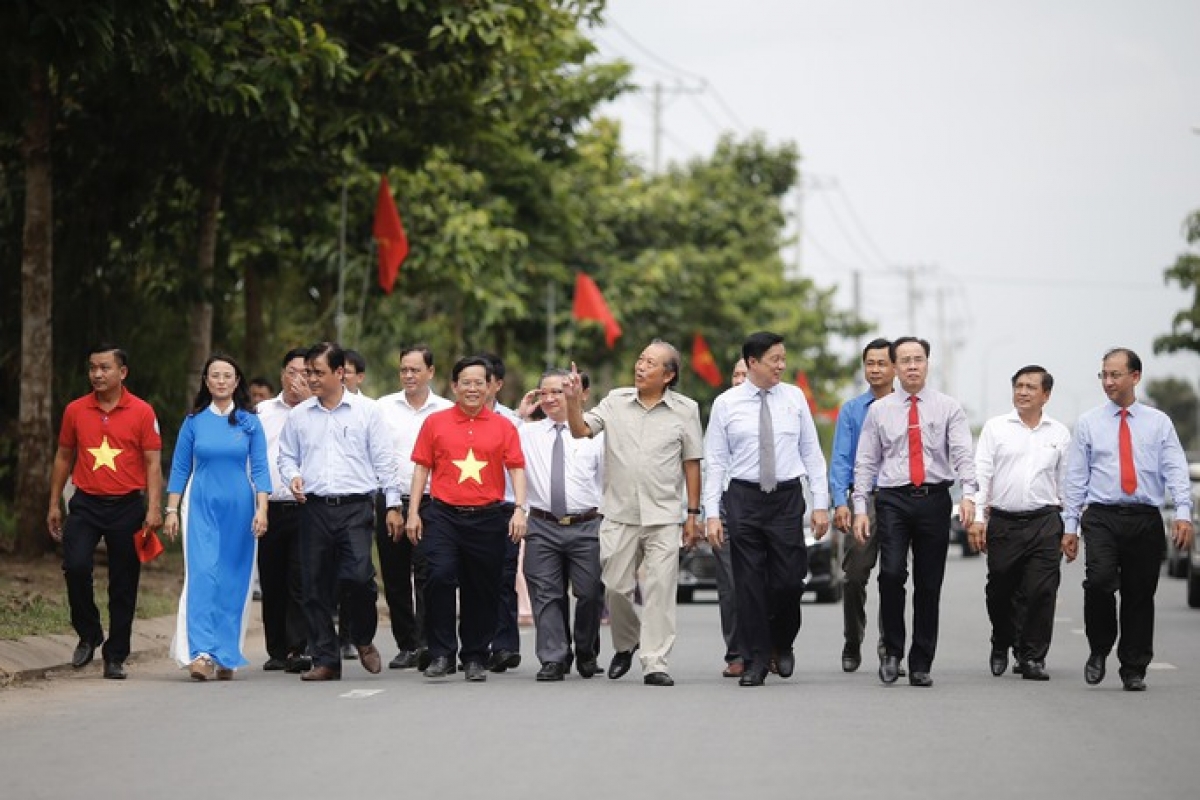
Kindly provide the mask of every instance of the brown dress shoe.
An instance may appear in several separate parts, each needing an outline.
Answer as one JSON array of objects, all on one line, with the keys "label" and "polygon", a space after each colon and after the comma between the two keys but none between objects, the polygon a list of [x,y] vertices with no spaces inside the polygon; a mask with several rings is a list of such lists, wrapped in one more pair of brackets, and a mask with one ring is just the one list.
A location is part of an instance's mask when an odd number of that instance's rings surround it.
[{"label": "brown dress shoe", "polygon": [[325,666],[316,666],[308,671],[301,674],[300,679],[307,682],[318,681],[333,681],[340,680],[340,672]]},{"label": "brown dress shoe", "polygon": [[382,666],[381,656],[377,648],[372,643],[364,646],[357,646],[360,662],[365,669],[370,673],[377,674],[381,672]]},{"label": "brown dress shoe", "polygon": [[739,659],[728,663],[726,667],[722,672],[722,676],[728,678],[740,678],[743,674],[745,670],[745,665],[743,661]]}]

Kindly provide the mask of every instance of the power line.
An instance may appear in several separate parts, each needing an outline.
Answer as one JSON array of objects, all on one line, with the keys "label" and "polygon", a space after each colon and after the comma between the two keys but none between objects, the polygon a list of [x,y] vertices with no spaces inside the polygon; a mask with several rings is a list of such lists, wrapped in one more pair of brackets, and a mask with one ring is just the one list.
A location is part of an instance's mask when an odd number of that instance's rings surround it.
[{"label": "power line", "polygon": [[833,187],[842,199],[850,216],[852,222],[860,234],[883,264],[887,264],[891,261],[886,257],[870,235],[850,200],[848,194],[836,179],[833,183]]}]

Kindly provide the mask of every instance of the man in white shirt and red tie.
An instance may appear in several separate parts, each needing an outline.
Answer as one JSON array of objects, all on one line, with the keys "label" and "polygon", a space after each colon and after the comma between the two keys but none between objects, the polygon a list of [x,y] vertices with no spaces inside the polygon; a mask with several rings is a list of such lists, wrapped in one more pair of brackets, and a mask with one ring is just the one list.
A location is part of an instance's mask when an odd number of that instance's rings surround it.
[{"label": "man in white shirt and red tie", "polygon": [[1009,648],[1017,654],[1017,671],[1027,680],[1044,681],[1050,678],[1044,667],[1051,640],[1057,592],[1060,583],[1062,486],[1070,435],[1067,427],[1043,412],[1053,387],[1053,378],[1043,367],[1031,365],[1020,368],[1011,378],[1014,410],[989,420],[983,428],[976,449],[976,477],[975,518],[969,528],[969,540],[973,548],[987,552],[988,568],[986,603],[992,626],[990,669],[997,678],[1007,672]]},{"label": "man in white shirt and red tie", "polygon": [[[528,526],[525,541],[524,576],[530,591],[536,631],[536,654],[542,666],[535,679],[544,682],[561,681],[573,658],[580,676],[589,679],[600,671],[597,653],[605,590],[601,577],[599,532],[602,518],[598,510],[602,495],[604,450],[603,433],[593,438],[575,439],[569,432],[563,386],[570,372],[553,368],[542,375],[537,391],[545,418],[524,424],[519,430],[526,466],[529,506]],[[567,626],[569,607],[568,584],[576,599],[573,633]]]},{"label": "man in white shirt and red tie", "polygon": [[[1153,657],[1154,601],[1165,544],[1159,510],[1168,492],[1175,505],[1174,542],[1184,550],[1193,540],[1189,470],[1186,457],[1169,416],[1137,401],[1136,390],[1143,369],[1139,356],[1128,348],[1115,348],[1105,353],[1099,377],[1109,402],[1080,416],[1072,440],[1065,485],[1063,553],[1072,561],[1078,553],[1079,533],[1086,538],[1084,593],[1084,618],[1090,653],[1084,669],[1085,683],[1096,686],[1105,678],[1107,656],[1116,644],[1124,690],[1145,691],[1145,672]],[[1119,616],[1115,595],[1121,593]]]},{"label": "man in white shirt and red tie", "polygon": [[875,508],[880,557],[879,584],[881,628],[885,654],[878,673],[885,685],[896,682],[906,642],[905,609],[908,557],[912,553],[914,594],[912,644],[908,654],[909,684],[920,687],[932,686],[931,669],[937,645],[941,590],[949,541],[951,502],[949,490],[956,476],[962,483],[961,519],[974,519],[975,470],[969,424],[958,400],[926,387],[930,346],[924,339],[908,336],[896,339],[890,347],[900,384],[899,390],[873,403],[865,419],[856,457],[853,488],[854,514],[853,533],[861,544],[871,535],[867,509],[870,487],[876,486]]}]

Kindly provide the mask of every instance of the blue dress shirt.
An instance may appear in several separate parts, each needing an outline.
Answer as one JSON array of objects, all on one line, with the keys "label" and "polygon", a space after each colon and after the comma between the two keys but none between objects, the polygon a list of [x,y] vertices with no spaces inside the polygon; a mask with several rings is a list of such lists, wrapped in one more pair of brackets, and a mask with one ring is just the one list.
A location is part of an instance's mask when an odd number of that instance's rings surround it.
[{"label": "blue dress shirt", "polygon": [[853,480],[854,462],[864,421],[870,407],[877,397],[869,390],[842,404],[838,413],[833,442],[829,478],[831,504],[835,507],[849,504],[849,493]]}]

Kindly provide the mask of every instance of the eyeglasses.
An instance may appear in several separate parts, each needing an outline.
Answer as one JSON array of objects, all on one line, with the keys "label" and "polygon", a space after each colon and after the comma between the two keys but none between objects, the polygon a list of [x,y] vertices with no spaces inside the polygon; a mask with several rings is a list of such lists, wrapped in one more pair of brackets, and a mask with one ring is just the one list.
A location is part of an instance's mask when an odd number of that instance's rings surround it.
[{"label": "eyeglasses", "polygon": [[1118,380],[1132,373],[1129,371],[1122,372],[1114,371],[1102,371],[1097,373],[1097,378],[1102,381],[1109,380]]}]

